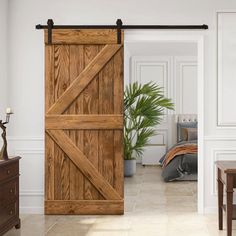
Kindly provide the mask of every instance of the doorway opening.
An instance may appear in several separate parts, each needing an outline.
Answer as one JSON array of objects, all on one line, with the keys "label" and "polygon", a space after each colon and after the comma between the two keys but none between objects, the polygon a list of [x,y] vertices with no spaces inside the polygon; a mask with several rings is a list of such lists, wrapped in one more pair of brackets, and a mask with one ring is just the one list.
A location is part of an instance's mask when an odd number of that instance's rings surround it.
[{"label": "doorway opening", "polygon": [[[175,205],[180,206],[178,197],[182,197],[182,201],[188,200],[188,204],[200,213],[203,213],[204,180],[203,155],[204,99],[204,90],[203,57],[204,53],[203,42],[203,36],[199,35],[191,35],[187,33],[169,34],[171,32],[141,31],[127,31],[125,34],[124,51],[124,80],[126,86],[136,81],[142,84],[152,81],[163,88],[164,95],[172,100],[175,106],[175,110],[166,112],[160,125],[156,127],[157,131],[157,135],[150,139],[150,145],[146,147],[143,155],[141,159],[137,159],[137,174],[132,178],[125,178],[125,193],[128,210],[144,208],[153,207],[157,204],[165,206],[168,197],[163,195],[166,189],[172,193],[169,199]],[[172,147],[184,141],[189,141],[192,143],[193,139],[197,146],[197,153],[188,153],[188,151],[183,155],[176,155],[170,162],[169,168],[162,168],[156,164],[162,163],[159,161]],[[180,170],[180,162],[191,169]],[[184,199],[184,196],[191,196],[193,201],[189,198]],[[145,200],[142,195],[146,195],[146,202],[141,202]],[[157,196],[155,193],[159,193],[162,198]],[[185,140],[186,132],[189,137]],[[152,198],[157,200],[152,202]],[[182,208],[187,205],[183,204]]]}]

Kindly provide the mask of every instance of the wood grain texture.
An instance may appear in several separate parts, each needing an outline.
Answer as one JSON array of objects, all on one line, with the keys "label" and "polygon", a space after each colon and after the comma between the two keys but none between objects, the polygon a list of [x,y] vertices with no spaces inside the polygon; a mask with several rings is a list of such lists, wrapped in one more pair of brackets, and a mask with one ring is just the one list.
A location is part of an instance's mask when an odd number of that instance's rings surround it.
[{"label": "wood grain texture", "polygon": [[[55,164],[54,173],[54,179],[55,177],[54,186],[54,190],[55,198],[63,200],[69,199],[70,193],[68,178],[70,171],[70,162],[68,158],[61,149],[55,143],[54,148],[54,166]],[[54,83],[54,90],[55,102],[61,96],[70,84],[69,69],[70,60],[69,59],[69,46],[65,45],[56,45],[55,48],[55,57],[54,61],[55,65],[54,74],[55,72]]]},{"label": "wood grain texture", "polygon": [[[114,171],[114,187],[120,195],[120,196],[124,196],[124,177],[123,179],[124,173],[124,159],[123,154],[124,156],[123,137],[123,131],[119,130],[114,130],[114,161],[113,165]],[[114,85],[113,83],[114,89],[114,114],[122,114],[122,119],[123,117],[123,113],[124,109],[123,98],[124,83],[123,76],[123,46],[116,54],[114,57]]]},{"label": "wood grain texture", "polygon": [[[53,45],[51,46],[45,46],[45,113],[47,113],[48,109],[55,103],[54,93],[54,46]],[[48,200],[53,200],[54,198],[54,157],[55,159],[54,150],[54,141],[45,133],[45,199]]]},{"label": "wood grain texture", "polygon": [[74,144],[63,131],[59,130],[48,130],[47,132],[53,139],[57,144],[68,156],[80,170],[90,181],[104,197],[104,198],[108,200],[112,200],[121,199],[119,195],[105,179],[98,171],[82,152]]},{"label": "wood grain texture", "polygon": [[[75,200],[84,199],[84,176],[74,163],[71,160],[70,165],[70,198],[71,200]],[[70,45],[70,83],[72,83],[77,76],[82,72],[85,66],[84,59],[84,46],[82,45]],[[69,136],[76,146],[83,152],[84,143],[84,139],[83,138],[84,132],[83,130],[79,130],[76,128],[72,131],[70,131],[70,135]],[[80,96],[75,99],[68,109],[70,114],[83,114],[83,94],[80,95]]]},{"label": "wood grain texture", "polygon": [[[99,114],[113,114],[114,112],[113,93],[113,66],[114,64],[113,57],[101,71],[99,74]],[[110,141],[113,140],[114,133],[113,130],[108,130],[104,131],[99,131],[99,170],[107,181],[113,186],[113,162],[114,146],[113,142]]]},{"label": "wood grain texture", "polygon": [[[92,114],[98,114],[98,76],[95,76],[94,78],[83,91],[84,102],[83,106],[84,112],[87,116],[88,117]],[[98,170],[98,131],[94,129],[95,130],[90,130],[84,131],[84,153],[85,155],[91,163],[93,163],[94,167]],[[88,65],[96,56],[103,47],[99,49],[99,46],[95,45],[88,45],[86,46],[85,47],[85,51],[84,55],[85,65]],[[100,194],[92,184],[87,180],[85,180],[85,184],[84,193],[85,199],[99,199]]]},{"label": "wood grain texture", "polygon": [[45,125],[46,129],[74,129],[85,130],[104,129],[123,129],[123,116],[121,115],[47,115],[45,119]]},{"label": "wood grain texture", "polygon": [[[89,29],[79,30],[73,29],[75,30],[59,29],[53,29],[52,32],[52,43],[55,44],[67,44],[65,45],[72,44],[81,44],[79,45],[86,44],[96,44],[117,44],[117,30],[108,30],[110,29],[105,30],[101,29],[102,30],[95,30]],[[45,43],[49,42],[48,41],[48,32],[49,31],[45,30]],[[123,37],[123,32],[122,34],[122,39]]]},{"label": "wood grain texture", "polygon": [[123,214],[124,209],[123,196],[123,84],[123,46],[114,44],[88,43],[82,43],[77,42],[73,44],[68,42],[51,45],[46,45],[45,60],[46,64],[45,83],[45,132],[45,145],[46,149],[45,166],[45,214]]},{"label": "wood grain texture", "polygon": [[45,214],[52,214],[61,215],[59,214],[65,215],[63,214],[73,215],[77,214],[84,215],[118,215],[123,214],[124,210],[124,201],[122,200],[101,200],[103,201],[97,200],[82,200],[66,201],[62,201],[58,200],[56,201],[46,201],[45,204]]},{"label": "wood grain texture", "polygon": [[92,80],[112,57],[119,49],[122,46],[118,45],[106,45],[97,55],[87,66],[74,81],[66,90],[48,111],[48,114],[60,114],[65,111],[66,108],[72,103],[75,98],[79,96],[81,92],[85,89]]}]

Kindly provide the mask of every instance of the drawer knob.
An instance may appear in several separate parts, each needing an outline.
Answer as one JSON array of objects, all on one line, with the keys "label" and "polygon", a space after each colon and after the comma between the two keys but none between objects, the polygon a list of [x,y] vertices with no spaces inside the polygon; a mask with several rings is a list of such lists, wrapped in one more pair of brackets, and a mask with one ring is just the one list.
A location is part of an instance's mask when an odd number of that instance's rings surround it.
[{"label": "drawer knob", "polygon": [[7,174],[10,174],[10,170],[7,170]]},{"label": "drawer knob", "polygon": [[12,209],[10,212],[10,215],[14,214],[13,213]]},{"label": "drawer knob", "polygon": [[11,190],[8,192],[13,193],[13,189],[9,189]]}]

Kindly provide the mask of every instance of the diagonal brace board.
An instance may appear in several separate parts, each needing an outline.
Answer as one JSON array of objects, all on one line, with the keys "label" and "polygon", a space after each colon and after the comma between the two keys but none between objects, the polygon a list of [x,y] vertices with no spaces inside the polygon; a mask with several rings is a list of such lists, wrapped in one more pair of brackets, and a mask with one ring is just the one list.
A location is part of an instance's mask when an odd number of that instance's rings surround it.
[{"label": "diagonal brace board", "polygon": [[91,182],[104,197],[105,199],[110,200],[119,200],[123,199],[121,197],[115,190],[105,179],[92,164],[87,158],[81,151],[70,139],[62,130],[47,130],[47,132],[58,145],[66,154],[80,170]]},{"label": "diagonal brace board", "polygon": [[68,106],[72,103],[74,99],[80,95],[80,94],[92,80],[106,64],[114,55],[121,47],[123,45],[117,45],[113,44],[115,45],[106,45],[98,54],[78,76],[74,81],[59,98],[49,110],[47,113],[50,114],[59,114],[63,113]]}]

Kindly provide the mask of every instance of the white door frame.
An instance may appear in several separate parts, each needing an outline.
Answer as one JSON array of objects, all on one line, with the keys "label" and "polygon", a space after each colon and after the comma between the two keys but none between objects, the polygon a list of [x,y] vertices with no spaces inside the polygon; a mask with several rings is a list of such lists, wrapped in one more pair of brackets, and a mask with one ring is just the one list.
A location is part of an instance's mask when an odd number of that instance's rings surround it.
[{"label": "white door frame", "polygon": [[130,82],[130,55],[128,50],[126,47],[126,43],[151,42],[186,42],[197,43],[198,49],[198,57],[197,55],[198,63],[198,124],[198,213],[204,213],[204,151],[204,36],[197,31],[195,35],[193,31],[183,31],[174,33],[170,31],[146,30],[125,30],[124,47],[124,80],[126,84]]}]

